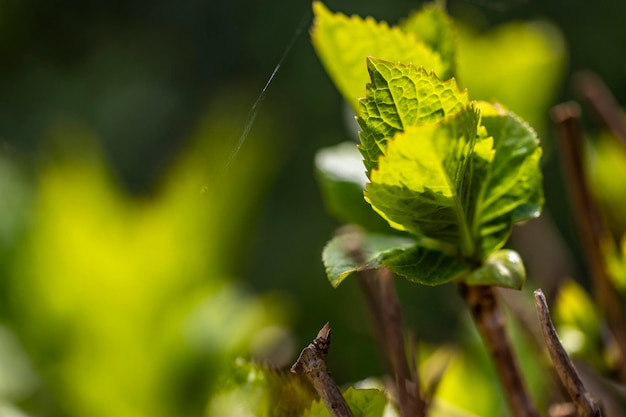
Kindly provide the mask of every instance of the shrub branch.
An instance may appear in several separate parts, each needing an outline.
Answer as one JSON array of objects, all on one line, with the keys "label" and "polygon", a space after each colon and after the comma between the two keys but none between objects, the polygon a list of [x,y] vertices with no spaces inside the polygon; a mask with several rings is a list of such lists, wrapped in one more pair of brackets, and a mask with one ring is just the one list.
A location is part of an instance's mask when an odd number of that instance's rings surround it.
[{"label": "shrub branch", "polygon": [[551,319],[547,303],[544,295],[541,289],[534,291],[535,304],[545,341],[547,347],[558,375],[562,383],[576,407],[579,416],[584,417],[601,417],[602,413],[596,401],[586,389],[574,365],[561,343]]},{"label": "shrub branch", "polygon": [[517,417],[539,417],[539,414],[528,392],[506,331],[504,315],[498,305],[495,290],[492,286],[469,286],[461,283],[461,292],[493,361],[512,412]]},{"label": "shrub branch", "polygon": [[328,372],[326,360],[330,344],[331,330],[328,322],[319,331],[317,336],[311,344],[304,348],[297,360],[291,368],[291,372],[304,375],[310,382],[321,398],[328,409],[332,417],[354,417],[339,388]]},{"label": "shrub branch", "polygon": [[592,197],[586,180],[582,153],[583,139],[580,124],[580,108],[576,103],[568,102],[554,107],[551,115],[557,129],[562,167],[569,190],[574,210],[574,217],[579,234],[582,239],[584,252],[587,259],[592,280],[595,298],[603,311],[609,328],[612,334],[620,354],[619,362],[617,368],[622,382],[626,382],[626,318],[624,314],[623,300],[610,279],[603,254],[603,245],[612,238],[603,223],[599,210]]}]

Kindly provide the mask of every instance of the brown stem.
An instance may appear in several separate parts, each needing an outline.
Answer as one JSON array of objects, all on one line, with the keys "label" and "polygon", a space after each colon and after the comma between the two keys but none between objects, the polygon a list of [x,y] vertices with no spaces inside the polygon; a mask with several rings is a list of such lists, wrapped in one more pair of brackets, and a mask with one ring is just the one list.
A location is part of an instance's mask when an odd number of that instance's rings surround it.
[{"label": "brown stem", "polygon": [[609,89],[597,75],[589,71],[581,71],[575,75],[574,82],[579,93],[585,101],[587,101],[596,115],[611,132],[616,137],[626,146],[626,120],[617,101]]},{"label": "brown stem", "polygon": [[340,390],[328,372],[327,367],[326,360],[330,344],[331,330],[329,324],[326,323],[311,344],[304,348],[297,360],[291,368],[291,372],[304,375],[310,382],[318,393],[328,409],[332,417],[354,417],[350,409],[342,395]]},{"label": "brown stem", "polygon": [[596,401],[586,389],[573,363],[560,342],[555,328],[552,322],[545,297],[540,288],[534,292],[535,300],[535,304],[545,341],[550,355],[558,375],[565,388],[577,409],[579,416],[584,417],[601,417],[602,414]]},{"label": "brown stem", "polygon": [[[358,272],[358,279],[369,306],[377,338],[385,353],[385,357],[394,376],[399,410],[402,417],[421,417],[425,415],[425,407],[420,388],[419,378],[416,371],[412,377],[407,359],[403,332],[401,306],[395,289],[392,272],[385,268],[380,268],[375,270],[369,269]],[[355,228],[344,231],[345,241],[344,239],[345,248],[357,264],[361,265],[365,264],[364,243],[361,231]],[[413,391],[409,392],[408,385],[413,384]]]},{"label": "brown stem", "polygon": [[531,399],[524,382],[507,333],[506,333],[504,316],[498,305],[494,288],[490,286],[469,286],[462,284],[461,290],[469,309],[493,361],[506,395],[510,408],[516,417],[539,417],[539,413]]},{"label": "brown stem", "polygon": [[[412,379],[406,353],[402,324],[401,305],[396,293],[392,273],[388,270],[384,268],[378,270],[384,328],[388,355],[394,367],[394,372],[398,394],[398,400],[402,417],[422,417],[425,412],[420,387],[419,375],[416,368]],[[410,393],[407,386],[411,382],[415,391]],[[411,355],[415,354],[411,350]]]},{"label": "brown stem", "polygon": [[604,226],[598,209],[592,197],[586,180],[582,153],[583,139],[580,124],[580,109],[576,103],[564,103],[555,107],[552,111],[552,118],[557,128],[561,159],[564,171],[564,177],[568,184],[577,228],[582,239],[583,247],[591,274],[595,298],[602,309],[620,354],[618,369],[622,382],[626,381],[626,318],[624,314],[623,301],[610,279],[606,267],[603,251],[603,245],[611,239],[610,234]]}]

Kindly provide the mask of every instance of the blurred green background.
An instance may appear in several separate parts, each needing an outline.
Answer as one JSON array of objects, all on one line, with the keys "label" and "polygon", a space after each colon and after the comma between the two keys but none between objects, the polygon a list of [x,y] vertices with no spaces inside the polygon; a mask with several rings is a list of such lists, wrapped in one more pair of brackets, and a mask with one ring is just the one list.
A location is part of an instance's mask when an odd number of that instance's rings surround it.
[{"label": "blurred green background", "polygon": [[[201,415],[220,374],[238,354],[285,367],[326,321],[331,321],[334,330],[331,366],[339,382],[355,381],[382,372],[357,286],[349,281],[334,291],[327,282],[320,259],[321,249],[339,223],[326,214],[311,167],[316,150],[348,139],[343,102],[325,74],[309,42],[310,8],[309,1],[92,1],[0,0],[0,380],[0,414],[16,405],[29,416],[159,416]],[[471,97],[489,99],[495,96],[532,121],[544,139],[547,206],[574,253],[578,250],[551,145],[546,109],[552,104],[572,97],[567,78],[578,69],[593,69],[606,81],[618,98],[626,96],[626,27],[622,22],[626,7],[622,2],[457,0],[447,2],[450,13],[475,33],[462,36],[469,68],[476,62],[478,76],[466,75]],[[477,36],[505,21],[548,19],[560,29],[566,45],[554,45],[554,59],[523,80],[542,105],[516,108],[506,97],[505,89],[521,76],[488,71],[503,56],[490,56],[488,44],[483,50]],[[425,341],[438,342],[455,338],[461,308],[454,286],[430,289],[398,282],[408,322]],[[421,5],[413,1],[326,1],[331,10],[371,16],[394,23]],[[248,113],[303,19],[307,21],[270,87],[240,152],[230,159],[246,126]],[[505,49],[518,56],[515,36]],[[572,272],[584,276],[581,263]]]}]

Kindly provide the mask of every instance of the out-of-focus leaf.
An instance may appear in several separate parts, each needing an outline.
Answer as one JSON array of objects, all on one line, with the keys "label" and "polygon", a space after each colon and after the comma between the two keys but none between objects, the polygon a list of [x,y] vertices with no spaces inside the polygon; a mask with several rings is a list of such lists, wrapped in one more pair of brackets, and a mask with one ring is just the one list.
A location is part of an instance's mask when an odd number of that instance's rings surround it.
[{"label": "out-of-focus leaf", "polygon": [[400,23],[400,28],[405,32],[414,34],[429,47],[441,55],[443,62],[450,64],[447,72],[437,74],[443,79],[447,79],[451,77],[455,74],[456,60],[456,32],[452,21],[440,3],[433,3],[429,4],[425,4],[422,10],[414,13]]},{"label": "out-of-focus leaf", "polygon": [[481,252],[484,257],[502,246],[508,238],[513,224],[539,216],[544,202],[540,161],[542,151],[534,130],[525,122],[512,113],[496,105],[480,102],[481,122],[493,140],[495,154],[487,172],[479,197],[476,204],[477,227],[481,238]]},{"label": "out-of-focus leaf", "polygon": [[367,56],[373,56],[396,62],[413,63],[443,76],[448,75],[452,64],[444,61],[439,53],[433,51],[413,34],[402,31],[400,28],[392,27],[383,22],[377,22],[371,18],[363,19],[357,16],[348,17],[340,13],[333,14],[320,2],[313,2],[313,8],[315,19],[311,37],[316,51],[328,73],[340,92],[356,112],[359,108],[357,100],[365,94],[364,87],[368,80],[364,65]]},{"label": "out-of-focus leaf", "polygon": [[242,129],[223,101],[209,113],[193,139],[194,147],[185,152],[164,178],[164,183],[149,197],[139,199],[124,192],[106,166],[89,129],[77,124],[60,124],[50,129],[50,137],[79,142],[82,147],[69,154],[64,146],[60,157],[52,158],[41,169],[33,221],[24,242],[13,259],[8,310],[17,324],[14,328],[27,351],[41,363],[40,375],[48,409],[65,416],[161,417],[199,414],[206,404],[206,396],[226,362],[234,356],[248,354],[256,331],[278,323],[283,304],[247,294],[240,286],[227,279],[235,253],[239,253],[241,232],[255,215],[253,209],[274,168],[274,152],[265,152],[268,142],[262,140],[276,135],[263,136],[263,122],[256,126],[256,139],[243,149],[224,174],[219,172],[230,149],[212,138],[234,137]]},{"label": "out-of-focus leaf", "polygon": [[615,236],[621,236],[621,240],[617,245],[610,241],[604,242],[603,254],[613,283],[622,293],[626,295],[626,214],[624,208],[626,204],[626,188],[623,180],[626,176],[626,147],[616,138],[608,132],[601,132],[599,136],[588,148],[587,174],[591,184],[591,189],[602,210],[604,216],[610,229]]},{"label": "out-of-focus leaf", "polygon": [[257,364],[246,362],[239,359],[231,370],[224,375],[228,375],[210,400],[207,409],[206,417],[243,417],[247,416],[264,417],[300,417],[309,408],[315,399],[315,395],[309,383],[302,377],[283,370],[269,369]]},{"label": "out-of-focus leaf", "polygon": [[605,131],[598,136],[597,140],[593,141],[588,153],[588,175],[592,185],[591,190],[603,209],[603,213],[613,233],[618,236],[626,234],[626,197],[626,188],[624,179],[626,179],[626,149],[620,141]]},{"label": "out-of-focus leaf", "polygon": [[543,134],[547,119],[546,115],[558,91],[560,81],[566,60],[566,51],[563,37],[556,27],[545,22],[517,22],[505,24],[485,33],[478,33],[458,24],[457,75],[459,84],[469,89],[473,98],[490,101],[496,100],[504,104]]},{"label": "out-of-focus leaf", "polygon": [[[454,347],[440,346],[432,347],[423,344],[419,345],[420,359],[420,374],[424,383],[428,385],[434,376],[442,375],[437,389],[432,407],[427,415],[437,417],[457,416],[461,417],[480,416],[509,416],[510,412],[504,393],[489,353],[474,325],[467,320],[463,338],[462,347]],[[527,330],[511,316],[507,318],[507,329],[519,358],[522,374],[528,384],[532,399],[540,409],[546,409],[552,400],[551,395],[552,380],[545,377],[545,363],[536,360],[538,353],[535,341],[529,338]]]},{"label": "out-of-focus leaf", "polygon": [[0,415],[3,417],[30,417],[30,414],[26,414],[21,410],[10,404],[0,401]]},{"label": "out-of-focus leaf", "polygon": [[[501,395],[493,368],[489,364],[488,359],[480,346],[477,351],[467,348],[465,352],[454,351],[450,352],[445,370],[439,383],[431,412],[432,416],[448,416],[447,411],[452,411],[452,416],[459,412],[459,416],[487,416],[506,415],[506,405]],[[422,366],[427,368],[430,362],[427,361]]]},{"label": "out-of-focus leaf", "polygon": [[465,282],[469,285],[488,285],[497,286],[519,290],[523,287],[526,279],[526,272],[521,257],[517,252],[505,249],[496,252],[489,256],[481,267],[473,271],[465,277]]},{"label": "out-of-focus leaf", "polygon": [[397,132],[412,126],[419,126],[435,123],[467,106],[469,101],[466,91],[460,91],[454,80],[443,82],[433,73],[429,73],[423,68],[410,65],[396,64],[376,58],[367,58],[367,69],[370,75],[371,82],[367,84],[367,97],[359,102],[361,111],[358,121],[362,129],[360,149],[364,157],[364,163],[368,173],[377,166],[379,156],[385,153],[386,143]]},{"label": "out-of-focus leaf", "polygon": [[609,276],[616,288],[624,294],[626,294],[626,234],[624,234],[618,245],[609,240],[604,243],[602,252],[604,256]]},{"label": "out-of-focus leaf", "polygon": [[568,353],[574,356],[584,357],[600,369],[605,367],[600,350],[602,338],[600,332],[600,318],[598,309],[584,289],[573,280],[569,280],[560,287],[554,303],[553,311],[555,324],[558,330],[559,337]]},{"label": "out-of-focus leaf", "polygon": [[370,231],[382,232],[391,230],[387,222],[374,212],[364,198],[363,193],[367,179],[361,155],[358,150],[356,144],[352,142],[345,142],[335,146],[321,149],[316,155],[315,164],[318,181],[328,212],[341,222],[345,224],[357,224]]},{"label": "out-of-focus leaf", "polygon": [[29,184],[24,174],[17,165],[15,158],[5,152],[0,155],[0,195],[4,196],[0,208],[0,249],[5,249],[14,244],[20,234],[24,231],[27,220],[30,214],[31,202],[33,198],[32,184]]},{"label": "out-of-focus leaf", "polygon": [[27,355],[13,333],[7,328],[2,326],[0,329],[0,400],[9,400],[13,401],[20,400],[24,398],[33,392],[39,383],[39,379],[31,362]]},{"label": "out-of-focus leaf", "polygon": [[[344,397],[354,417],[382,417],[387,403],[387,398],[384,392],[376,389],[356,389],[349,387],[343,394]],[[322,401],[316,401],[307,412],[304,413],[302,417],[331,417],[330,413]]]}]

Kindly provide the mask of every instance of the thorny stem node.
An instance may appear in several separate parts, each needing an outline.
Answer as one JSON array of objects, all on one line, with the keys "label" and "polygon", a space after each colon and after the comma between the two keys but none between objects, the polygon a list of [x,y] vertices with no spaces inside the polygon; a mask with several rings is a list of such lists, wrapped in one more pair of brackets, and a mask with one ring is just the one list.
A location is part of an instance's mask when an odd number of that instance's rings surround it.
[{"label": "thorny stem node", "polygon": [[292,373],[304,375],[309,381],[320,396],[330,413],[332,417],[353,417],[352,413],[335,382],[329,374],[327,368],[326,359],[330,345],[331,331],[329,323],[326,323],[319,332],[313,342],[303,349],[297,360],[291,368]]}]

